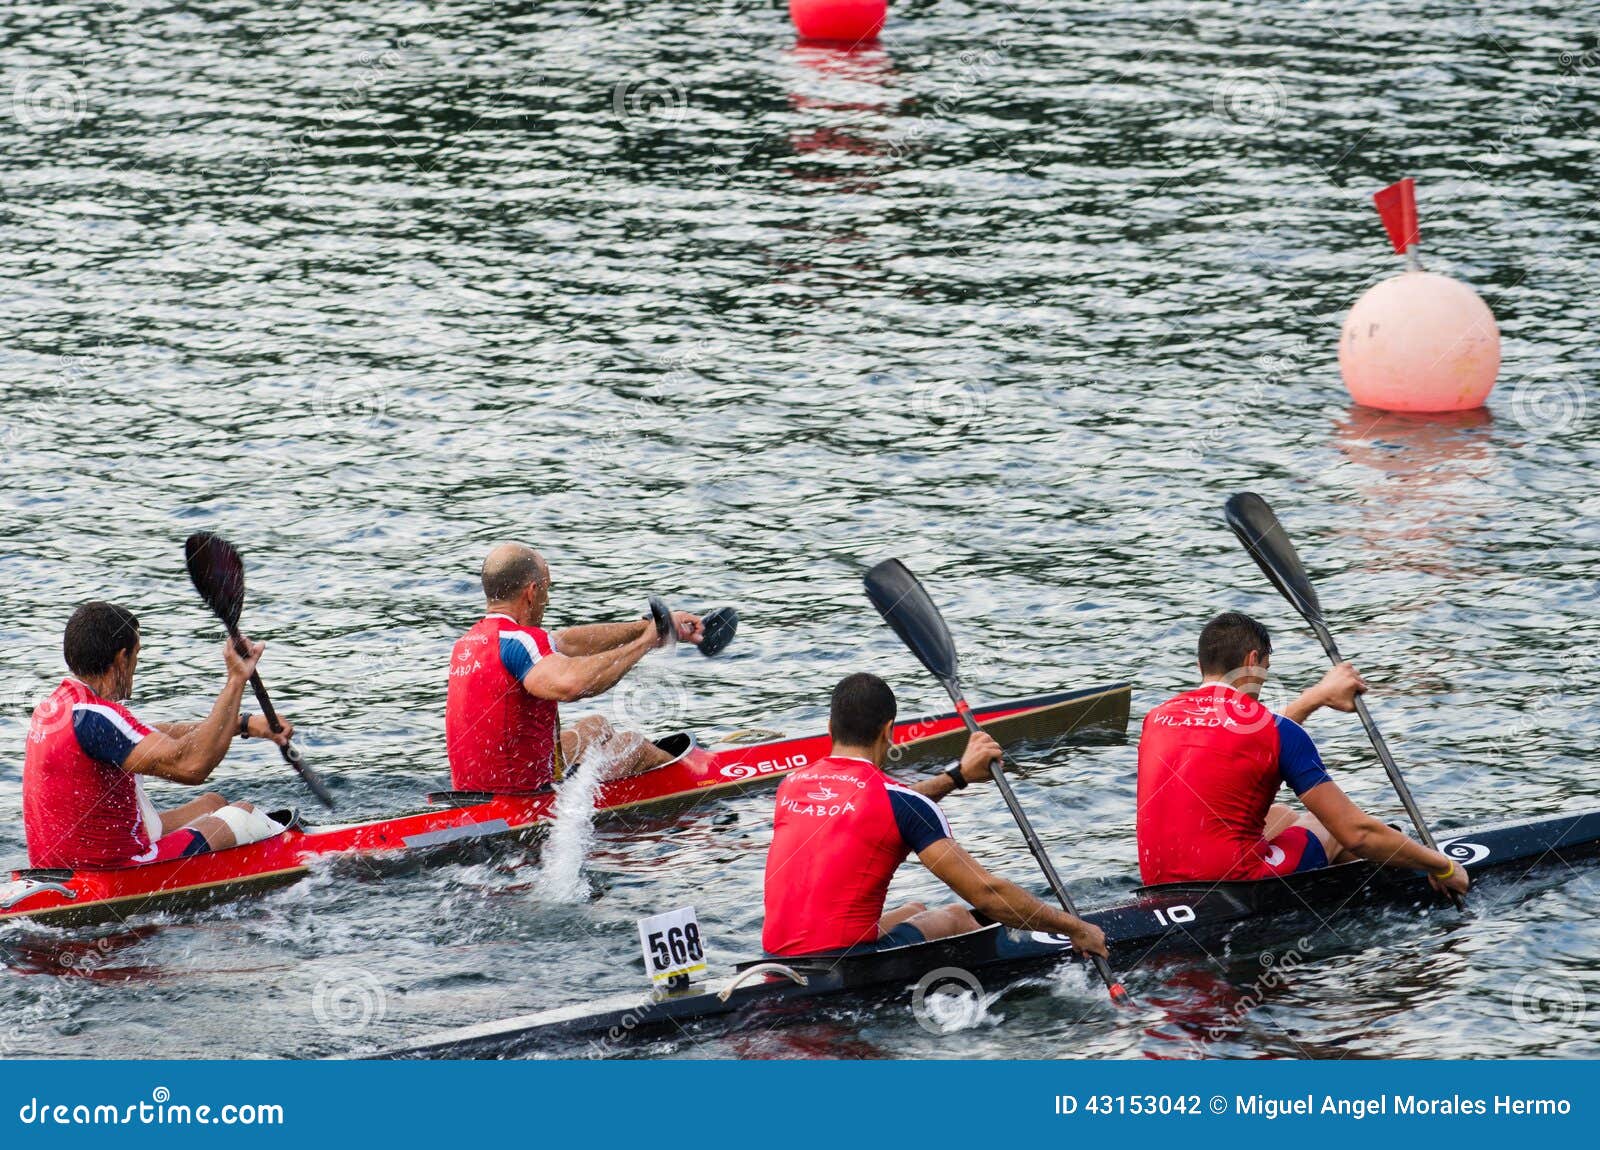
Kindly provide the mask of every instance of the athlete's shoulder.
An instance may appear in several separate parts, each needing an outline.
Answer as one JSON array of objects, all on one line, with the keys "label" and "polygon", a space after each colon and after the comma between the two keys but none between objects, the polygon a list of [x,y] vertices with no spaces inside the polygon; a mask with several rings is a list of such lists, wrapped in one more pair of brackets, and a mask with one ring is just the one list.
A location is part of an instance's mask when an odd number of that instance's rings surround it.
[{"label": "athlete's shoulder", "polygon": [[891,781],[885,781],[885,789],[901,837],[911,850],[919,853],[940,839],[954,837],[940,805],[927,796],[913,789]]},{"label": "athlete's shoulder", "polygon": [[1309,745],[1314,748],[1315,743],[1311,736],[1300,723],[1284,714],[1273,712],[1273,720],[1279,734],[1280,742],[1285,744],[1292,743],[1300,745]]},{"label": "athlete's shoulder", "polygon": [[91,692],[72,703],[72,729],[82,751],[97,760],[121,766],[134,747],[151,733],[151,729],[141,721],[125,705],[95,696]]},{"label": "athlete's shoulder", "polygon": [[1312,738],[1299,723],[1285,716],[1274,713],[1273,718],[1278,737],[1278,763],[1280,776],[1300,795],[1330,778]]}]

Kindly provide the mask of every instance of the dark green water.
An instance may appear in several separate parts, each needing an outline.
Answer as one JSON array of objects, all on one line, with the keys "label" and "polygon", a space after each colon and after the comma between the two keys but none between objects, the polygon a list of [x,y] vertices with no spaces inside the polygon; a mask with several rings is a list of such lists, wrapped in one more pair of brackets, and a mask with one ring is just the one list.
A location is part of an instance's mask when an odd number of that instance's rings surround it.
[{"label": "dark green water", "polygon": [[[401,808],[445,777],[441,703],[449,642],[476,617],[475,566],[493,540],[527,538],[552,558],[558,623],[631,614],[652,589],[687,605],[737,602],[746,626],[726,659],[656,658],[612,711],[656,726],[815,728],[837,676],[865,666],[892,676],[909,710],[939,699],[858,592],[864,565],[895,553],[924,575],[958,631],[974,699],[1131,678],[1137,715],[1189,681],[1193,634],[1211,611],[1256,611],[1280,635],[1274,667],[1294,687],[1320,672],[1320,654],[1221,528],[1225,495],[1253,487],[1275,503],[1309,559],[1342,642],[1377,685],[1372,706],[1432,817],[1455,825],[1595,804],[1600,452],[1595,446],[1598,56],[1578,7],[1535,3],[1476,18],[1447,3],[897,5],[881,49],[851,54],[796,46],[780,8],[686,3],[235,3],[11,4],[0,18],[0,534],[0,852],[21,859],[19,777],[27,715],[60,674],[59,629],[76,600],[112,596],[141,612],[146,640],[137,707],[152,719],[196,714],[218,682],[217,635],[182,577],[180,539],[206,526],[235,538],[251,564],[250,627],[271,644],[263,671],[353,817]],[[589,866],[597,897],[575,908],[540,902],[527,855],[385,879],[336,870],[261,901],[102,936],[11,926],[0,932],[0,1038],[7,1053],[40,1056],[316,1055],[374,1047],[432,1028],[550,1006],[637,984],[636,916],[694,900],[722,961],[755,949],[770,797],[751,795],[629,839],[601,833]],[[938,1037],[900,1008],[850,1012],[812,1028],[672,1048],[710,1056],[1190,1056],[1302,1056],[1596,1055],[1600,895],[1591,872],[1558,872],[1482,891],[1468,917],[1395,910],[1326,941],[1263,997],[1255,945],[1133,974],[1144,1016],[1118,1020],[1076,969],[1006,994],[980,1026]],[[1419,181],[1426,258],[1478,287],[1500,319],[1506,362],[1488,413],[1447,421],[1387,420],[1348,404],[1334,361],[1342,310],[1394,267],[1368,196],[1402,174]],[[1036,755],[1021,791],[1070,882],[1101,896],[1134,879],[1132,745]],[[1324,714],[1311,727],[1347,790],[1390,818],[1399,810],[1353,723]],[[950,807],[959,838],[998,871],[1032,877],[996,796],[968,794]],[[230,795],[303,802],[282,765],[258,745],[240,749],[213,780]],[[896,895],[935,893],[909,870]]]}]

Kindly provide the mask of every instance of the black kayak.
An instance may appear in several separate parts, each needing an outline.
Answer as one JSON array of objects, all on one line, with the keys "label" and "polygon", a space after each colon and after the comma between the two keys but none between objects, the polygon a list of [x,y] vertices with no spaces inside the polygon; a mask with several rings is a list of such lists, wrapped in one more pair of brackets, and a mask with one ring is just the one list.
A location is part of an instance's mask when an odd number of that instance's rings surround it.
[{"label": "black kayak", "polygon": [[[892,991],[909,994],[913,985],[941,968],[1002,974],[1036,971],[1077,956],[1064,936],[991,925],[963,935],[869,954],[743,962],[728,979],[671,993],[641,991],[557,1009],[434,1033],[370,1058],[504,1057],[538,1053],[568,1056],[604,1056],[623,1052],[631,1043],[688,1031],[734,1030],[756,1019],[768,1028],[788,1015],[804,1019],[808,1003],[847,994]],[[1131,968],[1153,955],[1199,949],[1241,925],[1310,910],[1342,913],[1371,904],[1401,905],[1438,900],[1419,873],[1355,862],[1276,879],[1206,883],[1178,883],[1136,888],[1128,900],[1084,911],[1106,934],[1114,967]],[[1445,833],[1438,848],[1472,874],[1577,862],[1600,852],[1600,810]]]}]

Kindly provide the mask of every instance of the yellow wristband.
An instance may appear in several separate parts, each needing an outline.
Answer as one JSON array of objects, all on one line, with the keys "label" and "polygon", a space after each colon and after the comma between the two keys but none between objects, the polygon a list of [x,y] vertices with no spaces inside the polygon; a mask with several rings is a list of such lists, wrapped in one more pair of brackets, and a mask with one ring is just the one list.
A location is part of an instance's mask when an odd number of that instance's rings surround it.
[{"label": "yellow wristband", "polygon": [[1456,863],[1453,860],[1444,872],[1432,874],[1432,877],[1441,881],[1451,878],[1456,872]]}]

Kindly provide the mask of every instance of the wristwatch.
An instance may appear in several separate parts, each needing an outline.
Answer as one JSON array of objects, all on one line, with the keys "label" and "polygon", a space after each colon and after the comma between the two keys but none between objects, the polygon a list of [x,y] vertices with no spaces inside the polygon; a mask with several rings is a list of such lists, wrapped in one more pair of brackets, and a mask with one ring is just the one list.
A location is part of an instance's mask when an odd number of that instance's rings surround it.
[{"label": "wristwatch", "polygon": [[943,773],[950,778],[955,790],[964,789],[969,785],[962,772],[961,764],[959,762],[946,769]]},{"label": "wristwatch", "polygon": [[241,713],[239,719],[237,734],[239,738],[250,738],[249,729],[249,715]]}]

